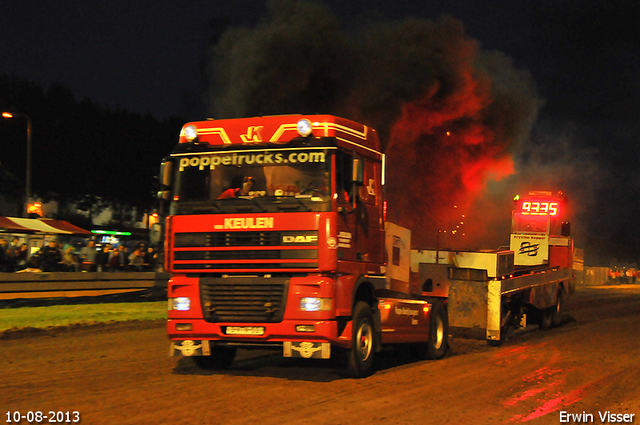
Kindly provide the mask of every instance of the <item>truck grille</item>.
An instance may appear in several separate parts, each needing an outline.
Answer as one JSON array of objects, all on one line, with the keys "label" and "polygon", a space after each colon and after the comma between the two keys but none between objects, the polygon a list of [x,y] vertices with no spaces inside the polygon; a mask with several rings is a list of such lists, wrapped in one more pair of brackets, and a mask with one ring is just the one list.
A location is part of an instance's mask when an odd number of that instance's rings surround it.
[{"label": "truck grille", "polygon": [[174,237],[174,246],[172,262],[174,270],[211,272],[245,270],[264,272],[289,270],[287,271],[318,269],[318,231],[294,231],[250,232],[221,232],[177,233]]},{"label": "truck grille", "polygon": [[199,233],[180,233],[175,235],[175,247],[226,247],[233,246],[237,247],[248,246],[276,246],[281,244],[282,234],[288,232],[203,232]]},{"label": "truck grille", "polygon": [[202,307],[205,320],[209,322],[241,322],[268,323],[281,322],[285,306],[288,284],[288,278],[240,277],[238,278],[200,278],[200,287]]}]

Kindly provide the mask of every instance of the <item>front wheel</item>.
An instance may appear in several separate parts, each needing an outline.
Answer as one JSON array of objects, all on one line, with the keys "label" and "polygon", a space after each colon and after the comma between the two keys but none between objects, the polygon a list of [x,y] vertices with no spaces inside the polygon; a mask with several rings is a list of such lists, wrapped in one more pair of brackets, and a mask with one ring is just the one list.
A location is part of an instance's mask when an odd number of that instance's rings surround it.
[{"label": "front wheel", "polygon": [[353,327],[351,347],[348,353],[348,363],[350,375],[355,378],[360,378],[369,376],[375,371],[375,336],[373,316],[371,308],[367,303],[360,301],[355,306],[352,319]]}]

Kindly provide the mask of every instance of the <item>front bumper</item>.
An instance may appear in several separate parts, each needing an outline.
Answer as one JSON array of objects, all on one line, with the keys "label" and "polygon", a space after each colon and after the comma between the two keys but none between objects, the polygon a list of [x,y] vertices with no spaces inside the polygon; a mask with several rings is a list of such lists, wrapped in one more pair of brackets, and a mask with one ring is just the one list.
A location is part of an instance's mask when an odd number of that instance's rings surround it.
[{"label": "front bumper", "polygon": [[[254,349],[282,349],[284,357],[322,358],[328,358],[331,344],[345,348],[349,346],[349,340],[338,336],[338,325],[335,320],[321,321],[285,320],[278,323],[223,323],[210,323],[200,319],[183,320],[171,319],[167,321],[167,334],[172,342],[170,355],[208,355],[210,348],[218,345]],[[183,331],[176,328],[184,329],[186,325],[190,325],[191,330]]]},{"label": "front bumper", "polygon": [[[331,356],[331,344],[327,342],[289,341],[283,341],[282,348],[283,357],[329,359]],[[187,357],[198,356],[209,356],[216,345],[220,343],[208,340],[177,340],[170,343],[169,354],[170,357],[177,356],[183,356]],[[234,346],[235,344],[224,343],[228,346]],[[251,346],[260,348],[260,344]]]}]

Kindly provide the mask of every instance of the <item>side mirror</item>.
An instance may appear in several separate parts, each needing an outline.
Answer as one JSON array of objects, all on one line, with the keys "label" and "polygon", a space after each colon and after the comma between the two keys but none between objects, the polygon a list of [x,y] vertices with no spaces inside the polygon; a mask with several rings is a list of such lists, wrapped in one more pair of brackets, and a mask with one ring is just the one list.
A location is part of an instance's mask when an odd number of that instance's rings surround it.
[{"label": "side mirror", "polygon": [[153,244],[159,244],[163,239],[163,232],[164,230],[162,224],[158,223],[155,223],[151,225],[151,226],[149,234],[150,243]]},{"label": "side mirror", "polygon": [[570,222],[563,222],[561,226],[561,235],[565,237],[571,236],[570,235]]},{"label": "side mirror", "polygon": [[353,172],[352,179],[353,186],[352,187],[352,200],[353,198],[352,212],[356,210],[359,196],[359,187],[364,185],[364,160],[361,158],[354,158],[352,168]]},{"label": "side mirror", "polygon": [[353,173],[352,180],[355,185],[360,186],[364,185],[364,160],[361,158],[353,158]]},{"label": "side mirror", "polygon": [[158,199],[163,200],[169,200],[171,196],[172,180],[173,163],[170,159],[165,159],[161,165],[159,182],[160,184],[160,189],[158,192]]}]

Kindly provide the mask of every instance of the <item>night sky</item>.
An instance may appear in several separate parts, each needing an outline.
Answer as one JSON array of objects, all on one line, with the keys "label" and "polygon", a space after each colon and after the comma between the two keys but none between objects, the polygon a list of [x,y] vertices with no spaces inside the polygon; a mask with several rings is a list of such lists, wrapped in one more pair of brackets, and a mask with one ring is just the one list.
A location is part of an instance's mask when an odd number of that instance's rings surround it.
[{"label": "night sky", "polygon": [[[71,87],[78,98],[88,97],[99,103],[143,113],[150,112],[160,118],[185,112],[185,104],[197,97],[207,43],[225,25],[254,25],[266,13],[264,2],[256,0],[215,1],[199,0],[111,1],[107,3],[83,0],[48,1],[22,0],[18,2],[3,1],[0,5],[0,70],[47,84],[56,81]],[[368,18],[404,19],[408,17],[434,19],[446,12],[464,23],[467,33],[488,50],[498,49],[515,60],[515,66],[531,71],[547,103],[546,109],[567,119],[637,119],[640,84],[637,77],[640,70],[639,43],[635,26],[640,20],[640,7],[636,1],[616,0],[605,2],[591,0],[514,2],[509,0],[467,1],[415,1],[356,0],[324,2],[343,20],[346,28]]]},{"label": "night sky", "polygon": [[[512,176],[484,186],[481,202],[469,203],[469,207],[486,209],[492,202],[502,210],[501,200],[528,184],[555,182],[553,189],[563,189],[575,204],[572,220],[578,241],[585,247],[593,247],[596,242],[606,240],[606,249],[590,249],[599,256],[619,240],[626,246],[625,260],[640,257],[640,224],[637,220],[640,196],[637,143],[640,136],[640,42],[636,28],[640,18],[640,2],[616,0],[606,2],[591,0],[543,0],[523,2],[509,0],[443,1],[324,1],[345,37],[362,37],[368,30],[373,37],[387,22],[411,19],[436,21],[446,13],[462,23],[467,37],[478,42],[479,49],[486,54],[497,50],[512,61],[508,68],[529,73],[540,105],[526,140],[511,147],[515,170]],[[47,85],[55,81],[70,87],[77,99],[87,98],[105,106],[152,114],[160,119],[177,114],[190,121],[228,112],[208,94],[212,87],[210,46],[231,30],[243,27],[252,32],[269,19],[267,2],[252,0],[214,1],[199,0],[109,1],[46,1],[21,0],[0,2],[0,73],[14,74]],[[336,77],[337,82],[352,81]]]}]

